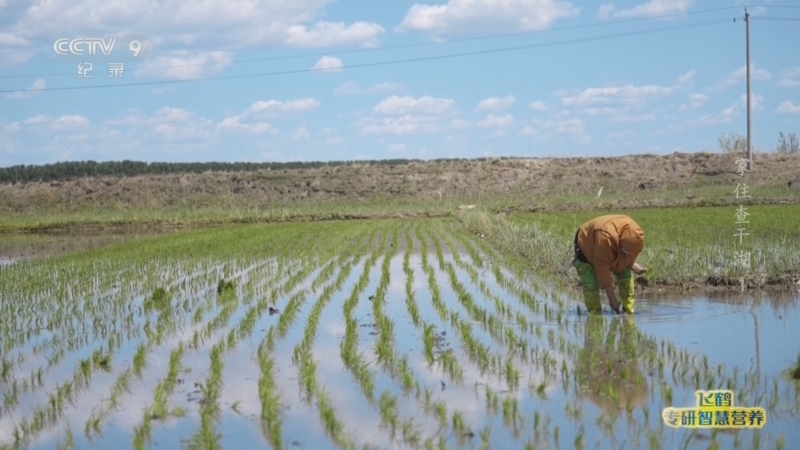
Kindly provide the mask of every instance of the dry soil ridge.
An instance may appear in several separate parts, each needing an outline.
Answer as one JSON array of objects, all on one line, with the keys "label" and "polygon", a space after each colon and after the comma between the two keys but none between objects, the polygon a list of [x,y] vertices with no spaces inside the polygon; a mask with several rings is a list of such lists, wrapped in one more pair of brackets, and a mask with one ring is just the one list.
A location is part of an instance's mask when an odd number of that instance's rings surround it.
[{"label": "dry soil ridge", "polygon": [[[600,158],[551,158],[472,160],[449,162],[416,162],[400,165],[369,165],[232,173],[149,175],[130,177],[88,177],[64,182],[38,182],[0,185],[0,212],[17,213],[84,207],[129,209],[185,206],[200,207],[224,204],[231,205],[268,206],[277,202],[300,204],[313,200],[364,200],[383,198],[430,200],[445,198],[526,198],[535,203],[552,196],[592,195],[601,185],[607,193],[626,191],[653,192],[709,185],[734,184],[741,179],[736,166],[737,155],[714,153],[676,153],[668,155],[640,155]],[[754,155],[755,170],[745,176],[750,186],[787,186],[791,180],[800,178],[800,154],[763,153]],[[787,188],[787,202],[800,197],[791,193],[800,190]],[[633,204],[626,207],[659,206]]]}]

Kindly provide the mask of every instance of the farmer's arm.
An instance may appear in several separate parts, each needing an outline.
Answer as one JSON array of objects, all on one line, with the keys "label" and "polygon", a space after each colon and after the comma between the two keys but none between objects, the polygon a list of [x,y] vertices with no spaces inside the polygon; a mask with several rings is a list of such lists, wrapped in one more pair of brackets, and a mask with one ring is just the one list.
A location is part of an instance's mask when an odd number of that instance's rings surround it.
[{"label": "farmer's arm", "polygon": [[632,270],[638,275],[639,275],[645,272],[646,270],[647,269],[635,262],[632,267]]}]

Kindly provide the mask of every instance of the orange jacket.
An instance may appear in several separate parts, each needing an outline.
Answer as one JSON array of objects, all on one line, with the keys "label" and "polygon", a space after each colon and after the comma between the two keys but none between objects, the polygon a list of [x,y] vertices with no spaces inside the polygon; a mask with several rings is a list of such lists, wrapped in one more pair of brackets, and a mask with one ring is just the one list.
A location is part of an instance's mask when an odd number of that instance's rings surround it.
[{"label": "orange jacket", "polygon": [[[612,272],[617,273],[632,267],[636,259],[644,247],[644,233],[640,226],[630,217],[623,215],[604,215],[591,220],[582,225],[578,231],[577,242],[581,251],[589,262],[595,269],[600,287],[604,289],[612,285]],[[620,247],[629,253],[620,252]]]}]

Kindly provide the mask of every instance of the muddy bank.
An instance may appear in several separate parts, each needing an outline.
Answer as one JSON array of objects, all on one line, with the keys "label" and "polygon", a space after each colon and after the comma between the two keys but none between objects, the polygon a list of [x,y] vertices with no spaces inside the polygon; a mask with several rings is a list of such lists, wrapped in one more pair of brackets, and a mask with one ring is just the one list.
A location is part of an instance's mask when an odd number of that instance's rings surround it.
[{"label": "muddy bank", "polygon": [[[672,295],[676,293],[687,294],[698,294],[711,295],[723,293],[757,292],[782,293],[800,292],[800,275],[793,273],[776,275],[762,275],[738,277],[708,276],[700,276],[679,280],[661,280],[657,279],[649,281],[637,279],[636,286],[637,292],[646,295]],[[570,284],[575,290],[580,288],[576,281]]]},{"label": "muddy bank", "polygon": [[28,233],[39,234],[78,234],[86,232],[105,232],[132,233],[141,230],[147,230],[174,231],[221,227],[235,225],[304,222],[317,222],[347,220],[395,219],[414,218],[440,218],[452,216],[452,211],[431,212],[426,210],[417,212],[368,213],[358,214],[344,214],[323,212],[280,215],[263,215],[241,216],[238,212],[235,216],[210,218],[198,217],[174,218],[166,217],[162,219],[144,218],[133,218],[126,220],[95,221],[93,220],[59,221],[23,224],[0,224],[0,235]]},{"label": "muddy bank", "polygon": [[50,233],[28,233],[6,234],[0,235],[0,265],[10,265],[20,261],[52,257],[69,253],[99,249],[108,246],[171,233],[175,229],[158,228],[160,229],[140,229],[136,230],[120,229],[92,229],[70,230],[56,230]]}]

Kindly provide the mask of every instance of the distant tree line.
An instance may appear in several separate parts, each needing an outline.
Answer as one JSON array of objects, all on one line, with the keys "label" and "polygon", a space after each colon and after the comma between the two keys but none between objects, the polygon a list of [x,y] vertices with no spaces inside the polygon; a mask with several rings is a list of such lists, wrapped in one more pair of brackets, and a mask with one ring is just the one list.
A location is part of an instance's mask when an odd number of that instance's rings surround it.
[{"label": "distant tree line", "polygon": [[[127,160],[102,162],[90,161],[72,161],[41,165],[17,165],[0,169],[0,184],[39,182],[66,181],[87,177],[111,176],[116,177],[129,177],[145,175],[157,175],[216,172],[251,172],[263,170],[305,169],[359,165],[393,166],[425,161],[414,159],[389,159],[373,161],[368,160],[293,162],[269,162],[259,163],[237,162],[174,163],[156,162],[151,163]],[[432,162],[456,162],[469,160],[462,158],[433,159]],[[491,158],[478,158],[473,160],[483,161]],[[518,159],[511,157],[503,157],[499,159]]]}]

